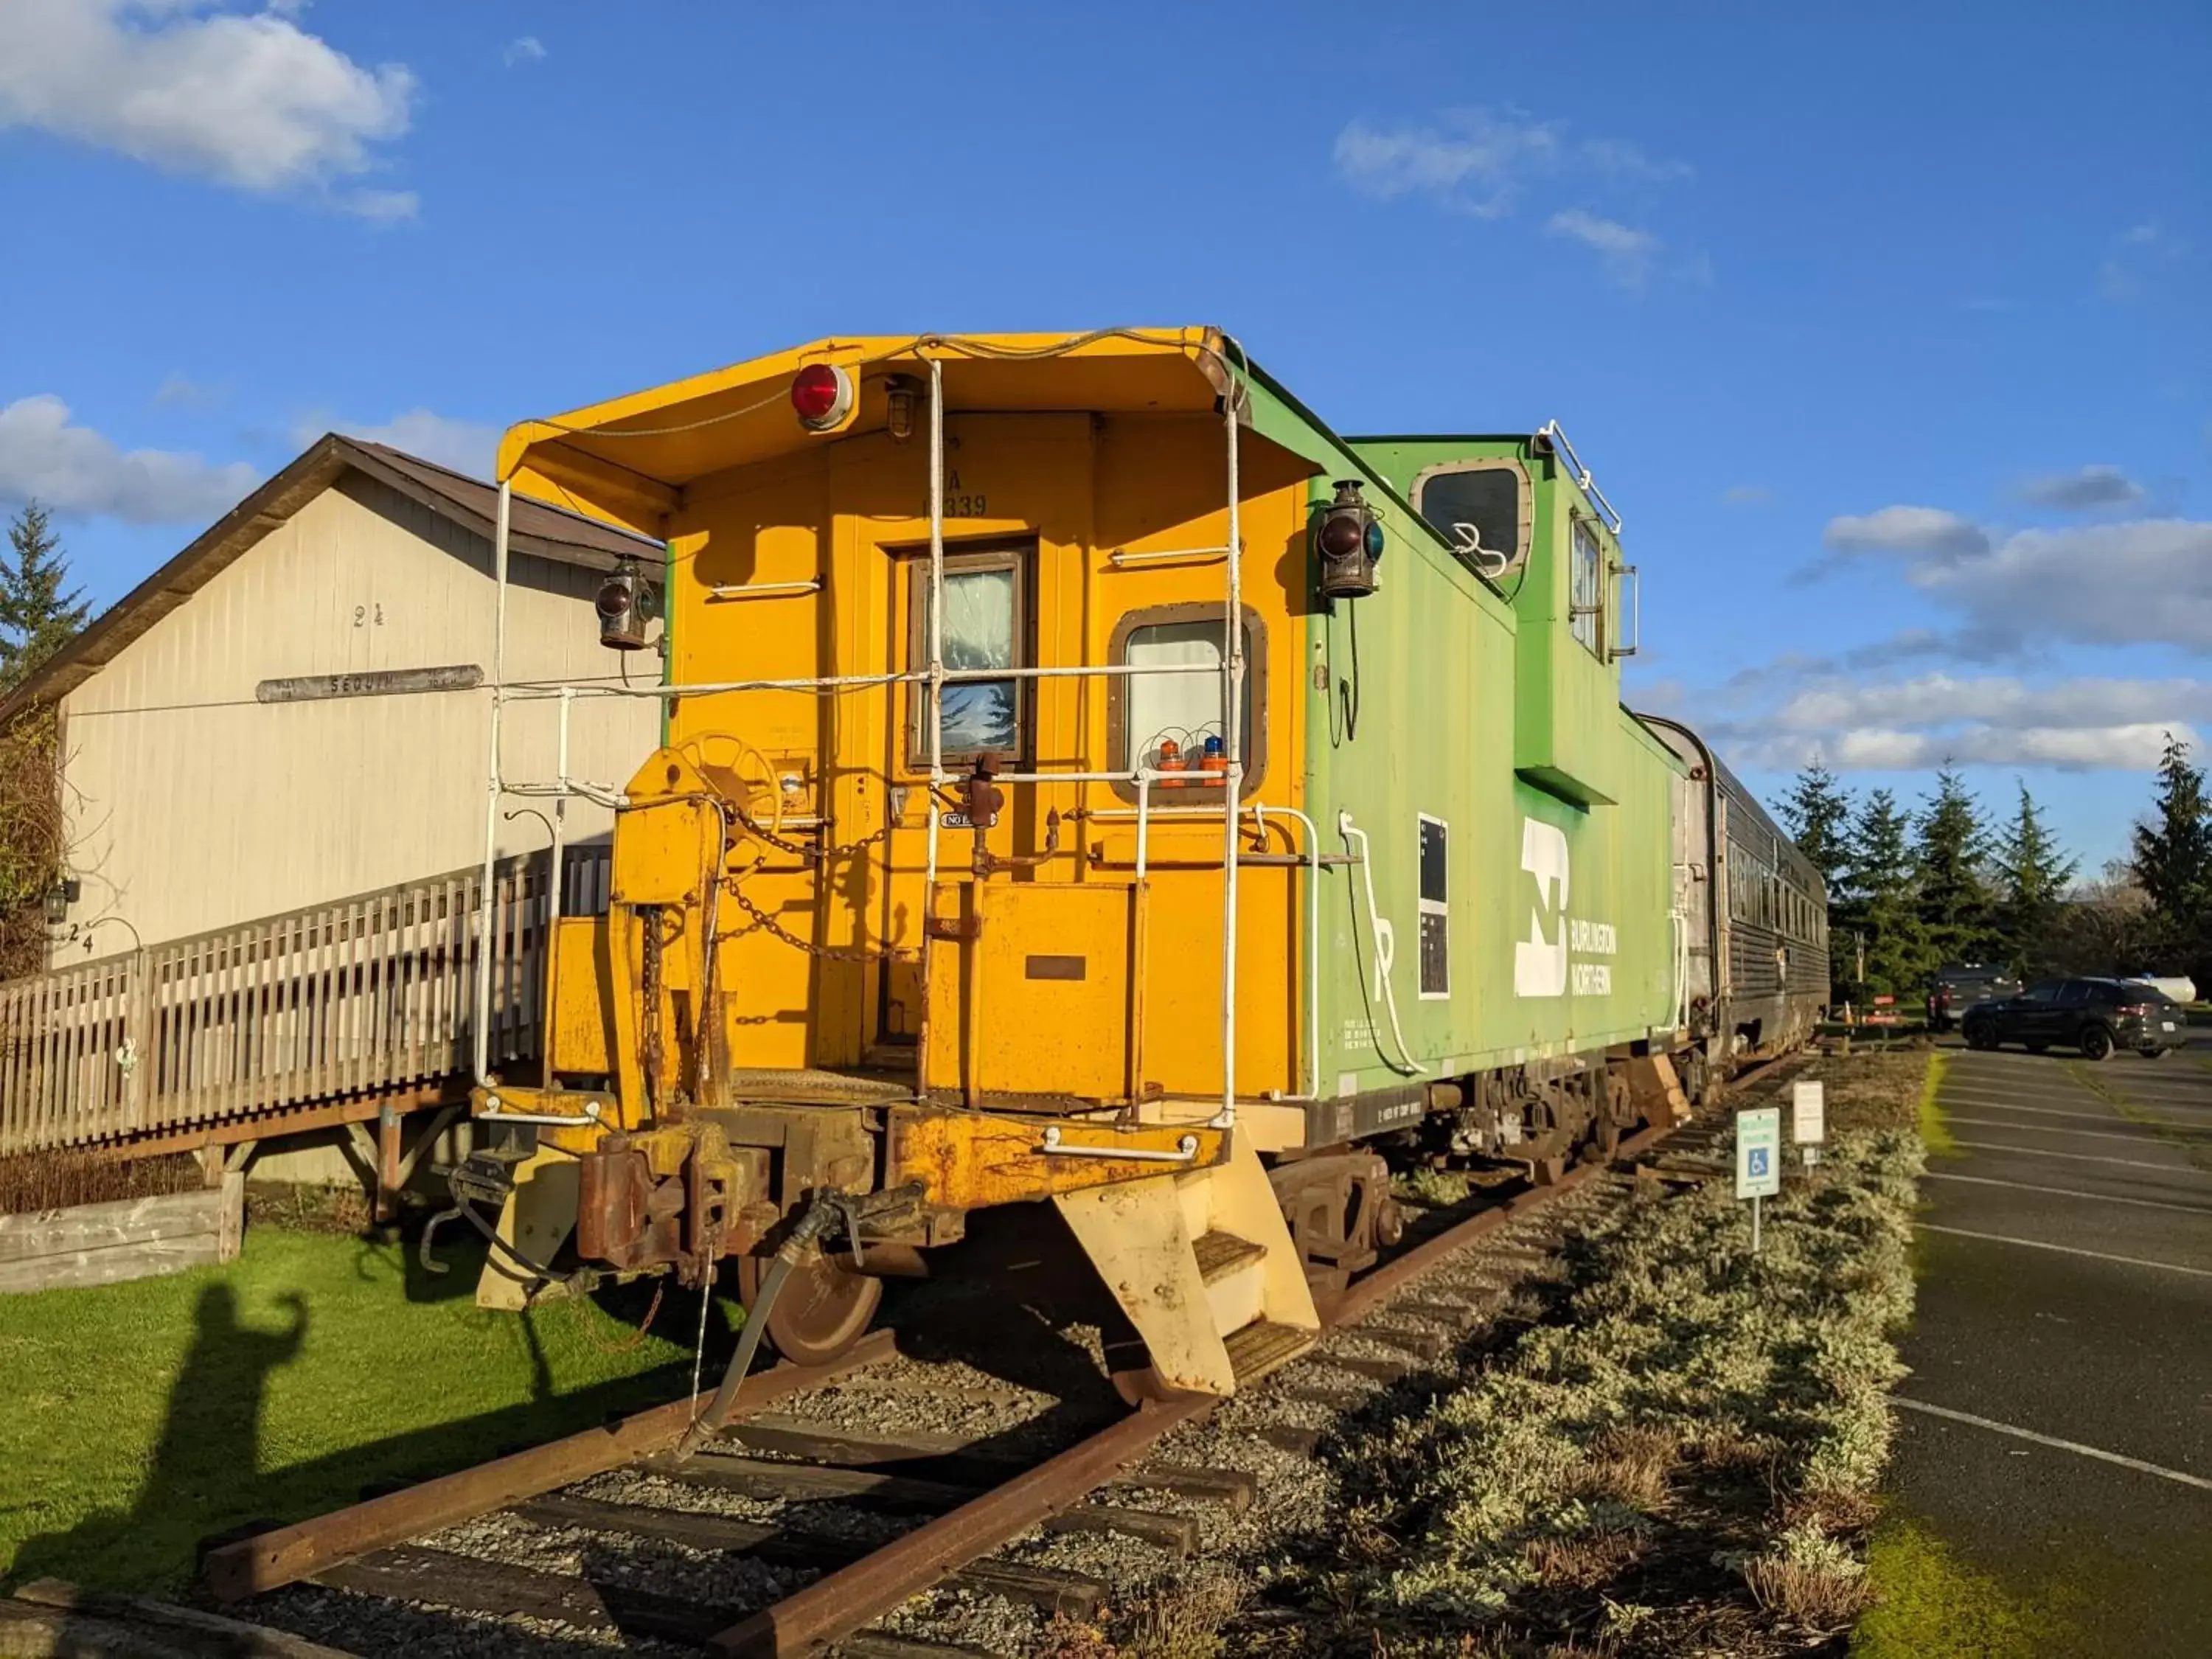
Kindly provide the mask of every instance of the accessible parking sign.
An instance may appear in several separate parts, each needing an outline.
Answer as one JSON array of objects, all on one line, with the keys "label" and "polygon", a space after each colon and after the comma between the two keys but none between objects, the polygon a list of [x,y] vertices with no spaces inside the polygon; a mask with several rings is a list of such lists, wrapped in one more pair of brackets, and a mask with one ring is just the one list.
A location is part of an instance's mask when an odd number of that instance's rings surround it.
[{"label": "accessible parking sign", "polygon": [[1745,1109],[1736,1115],[1735,1196],[1741,1200],[1777,1195],[1780,1190],[1781,1112],[1778,1106]]}]

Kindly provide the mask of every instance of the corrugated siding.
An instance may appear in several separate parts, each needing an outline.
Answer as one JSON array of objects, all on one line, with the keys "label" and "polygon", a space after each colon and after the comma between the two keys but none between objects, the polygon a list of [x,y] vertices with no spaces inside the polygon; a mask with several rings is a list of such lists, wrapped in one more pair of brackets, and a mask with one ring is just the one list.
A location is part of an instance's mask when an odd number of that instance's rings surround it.
[{"label": "corrugated siding", "polygon": [[[470,664],[492,669],[493,593],[489,544],[383,485],[353,474],[296,514],[64,702],[73,866],[84,885],[74,920],[122,915],[149,945],[459,867],[483,856],[488,695],[483,692],[364,697],[283,705],[256,703],[255,684],[268,678]],[[598,642],[591,602],[599,578],[585,569],[520,556],[514,560],[507,639],[511,679],[601,677],[620,665]],[[650,699],[579,702],[571,733],[571,775],[620,787],[659,741],[659,708]],[[509,705],[505,767],[509,777],[550,778],[555,774],[555,713],[550,705]],[[540,849],[548,833],[536,817],[501,823],[501,854]],[[570,809],[571,839],[605,834],[608,814],[581,801]],[[101,955],[128,945],[124,928],[94,934]],[[632,663],[640,678],[657,677],[657,660]]]}]

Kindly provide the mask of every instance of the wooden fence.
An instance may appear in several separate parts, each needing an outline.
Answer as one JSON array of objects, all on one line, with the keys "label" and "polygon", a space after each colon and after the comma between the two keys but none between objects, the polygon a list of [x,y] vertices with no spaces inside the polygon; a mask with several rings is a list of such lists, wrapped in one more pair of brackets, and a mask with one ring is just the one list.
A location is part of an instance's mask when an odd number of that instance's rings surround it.
[{"label": "wooden fence", "polygon": [[[478,949],[491,951],[490,1052],[495,1065],[534,1058],[538,1052],[549,856],[539,853],[495,865],[489,929],[479,915],[484,872],[479,866],[0,985],[0,1155],[168,1134],[331,1099],[434,1082],[469,1070],[472,1060]],[[609,869],[605,846],[569,849],[562,908],[571,915],[604,911]]]}]

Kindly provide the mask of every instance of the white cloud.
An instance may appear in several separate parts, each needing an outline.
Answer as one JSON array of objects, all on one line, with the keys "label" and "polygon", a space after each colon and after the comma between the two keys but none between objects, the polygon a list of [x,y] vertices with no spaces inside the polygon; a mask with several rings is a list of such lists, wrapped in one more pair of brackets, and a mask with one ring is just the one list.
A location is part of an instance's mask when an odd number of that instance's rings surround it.
[{"label": "white cloud", "polygon": [[2116,240],[2099,266],[2099,289],[2104,299],[2115,303],[2126,303],[2142,296],[2147,278],[2180,251],[2177,243],[2159,222],[2148,220],[2129,228]]},{"label": "white cloud", "polygon": [[2015,676],[1933,672],[1887,684],[1837,672],[1837,659],[1781,657],[1703,696],[1677,691],[1676,702],[1733,760],[1751,768],[1788,771],[1817,758],[1839,770],[1922,769],[1947,763],[2141,771],[2155,764],[2166,731],[2193,742],[2195,732],[2212,726],[2212,680],[2081,677],[2033,684]]},{"label": "white cloud", "polygon": [[33,497],[62,513],[116,516],[137,523],[211,520],[234,506],[260,481],[258,470],[243,462],[213,466],[196,454],[146,449],[123,452],[109,439],[88,427],[70,424],[69,407],[58,397],[42,393],[20,399],[0,409],[0,500],[19,502]]},{"label": "white cloud", "polygon": [[524,64],[543,61],[548,55],[545,47],[537,37],[526,35],[517,38],[509,43],[502,53],[502,62],[510,68]]},{"label": "white cloud", "polygon": [[477,478],[488,478],[492,472],[501,428],[447,416],[418,406],[377,425],[328,419],[318,413],[295,423],[294,441],[303,448],[327,431],[388,446]]},{"label": "white cloud", "polygon": [[1803,765],[1817,751],[1828,765],[1838,770],[1923,769],[1947,765],[2036,766],[2071,771],[2098,770],[2148,771],[2158,764],[2168,732],[2194,744],[2194,731],[2185,726],[2133,725],[2103,727],[2014,730],[1975,726],[1935,733],[1859,728],[1843,732],[1826,745],[1783,745],[1778,753],[1793,757],[1768,763],[1778,769]]},{"label": "white cloud", "polygon": [[1576,208],[1556,212],[1546,225],[1547,234],[1577,240],[1599,252],[1614,280],[1628,287],[1640,287],[1648,276],[1651,261],[1662,245],[1657,236]]},{"label": "white cloud", "polygon": [[1732,505],[1753,505],[1764,503],[1771,499],[1772,492],[1767,487],[1753,484],[1740,484],[1728,488],[1723,494],[1722,499],[1725,503]]},{"label": "white cloud", "polygon": [[1684,161],[1656,160],[1646,155],[1638,146],[1625,141],[1598,138],[1584,140],[1577,149],[1582,158],[1600,173],[1623,179],[1649,182],[1669,182],[1692,177],[1692,168]]},{"label": "white cloud", "polygon": [[210,9],[207,0],[9,0],[0,9],[0,124],[46,130],[177,173],[208,177],[248,191],[322,190],[338,205],[383,220],[412,213],[413,198],[403,192],[368,191],[352,196],[335,187],[377,167],[373,148],[408,131],[416,79],[404,65],[362,66],[291,20],[296,5],[246,15]]},{"label": "white cloud", "polygon": [[154,393],[153,400],[157,405],[193,408],[209,406],[220,400],[224,394],[221,388],[200,384],[180,374],[171,374],[163,380]]},{"label": "white cloud", "polygon": [[2071,473],[2040,475],[2028,479],[2021,485],[2021,495],[2032,504],[2063,511],[2081,511],[2132,505],[2146,499],[2148,491],[2116,465],[2086,465]]},{"label": "white cloud", "polygon": [[1455,112],[1441,126],[1404,126],[1381,131],[1354,119],[1341,131],[1334,145],[1334,161],[1340,176],[1361,192],[1385,201],[1415,193],[1426,195],[1457,210],[1491,218],[1506,211],[1527,176],[1554,167],[1560,147],[1559,125],[1514,115],[1498,117],[1482,110]]},{"label": "white cloud", "polygon": [[2013,632],[2021,637],[2118,645],[2161,643],[2212,652],[2212,523],[2179,520],[2142,520],[2015,532],[1984,557],[1927,563],[1909,572],[1910,579],[1932,596],[1964,611],[1981,627]]},{"label": "white cloud", "polygon": [[1824,538],[1830,549],[1848,554],[1870,552],[1956,559],[1988,552],[1990,544],[1987,533],[1969,520],[1940,508],[1902,505],[1887,507],[1864,516],[1839,516],[1829,521]]}]

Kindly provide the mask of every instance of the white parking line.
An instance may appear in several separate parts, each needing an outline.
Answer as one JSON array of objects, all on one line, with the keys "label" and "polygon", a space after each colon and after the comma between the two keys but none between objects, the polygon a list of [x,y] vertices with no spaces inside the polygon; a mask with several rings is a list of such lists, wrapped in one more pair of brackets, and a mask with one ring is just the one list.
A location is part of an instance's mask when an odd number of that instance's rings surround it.
[{"label": "white parking line", "polygon": [[2162,1171],[2166,1173],[2212,1178],[2212,1172],[2185,1165],[2094,1155],[2069,1153],[2045,1148],[2012,1146],[1966,1140],[1954,1140],[1954,1146],[1976,1150],[1986,1150],[2069,1161],[2087,1162]]},{"label": "white parking line", "polygon": [[1917,1230],[2081,1256],[2125,1265],[2157,1268],[2204,1278],[2212,1278],[2212,1270],[2154,1260],[2132,1257],[2042,1241],[1990,1233],[1923,1222],[1916,1222]]},{"label": "white parking line", "polygon": [[[1939,1100],[1948,1100],[1963,1094],[1971,1094],[1978,1098],[1961,1102],[1965,1104],[2005,1103],[2019,1100],[2027,1100],[2039,1103],[2065,1102],[2081,1104],[2095,1100],[2095,1097],[2084,1091],[2076,1090],[2047,1092],[2010,1091],[1992,1087],[1962,1091],[1948,1085],[1940,1091]],[[2041,1104],[2039,1109],[2056,1109],[2049,1104]]]},{"label": "white parking line", "polygon": [[1991,1419],[1893,1395],[1893,1403],[1903,1408],[1990,1431],[2113,1464],[2200,1489],[2212,1492],[2212,1480],[2085,1444],[2049,1436]]},{"label": "white parking line", "polygon": [[2212,1216],[2212,1209],[2203,1206],[2170,1203],[1985,1177],[1929,1170],[1923,1175],[1923,1179],[1998,1187],[2087,1200],[2094,1202],[2166,1210],[2202,1216]]},{"label": "white parking line", "polygon": [[[2013,1104],[2010,1101],[1990,1100],[1956,1103],[1971,1109],[1996,1109],[2041,1115],[2052,1115],[2110,1125],[2117,1121],[2126,1121],[2110,1111],[2094,1113],[2069,1111],[2049,1107]],[[1939,1104],[1948,1107],[1950,1102],[1939,1099]]]},{"label": "white parking line", "polygon": [[1951,1115],[1946,1115],[1948,1124],[1997,1128],[2021,1133],[2033,1133],[2073,1137],[2116,1139],[2136,1144],[2159,1144],[2160,1138],[2148,1126],[2140,1133],[2124,1133],[2106,1130],[2082,1130],[2036,1124],[2027,1124]]}]

